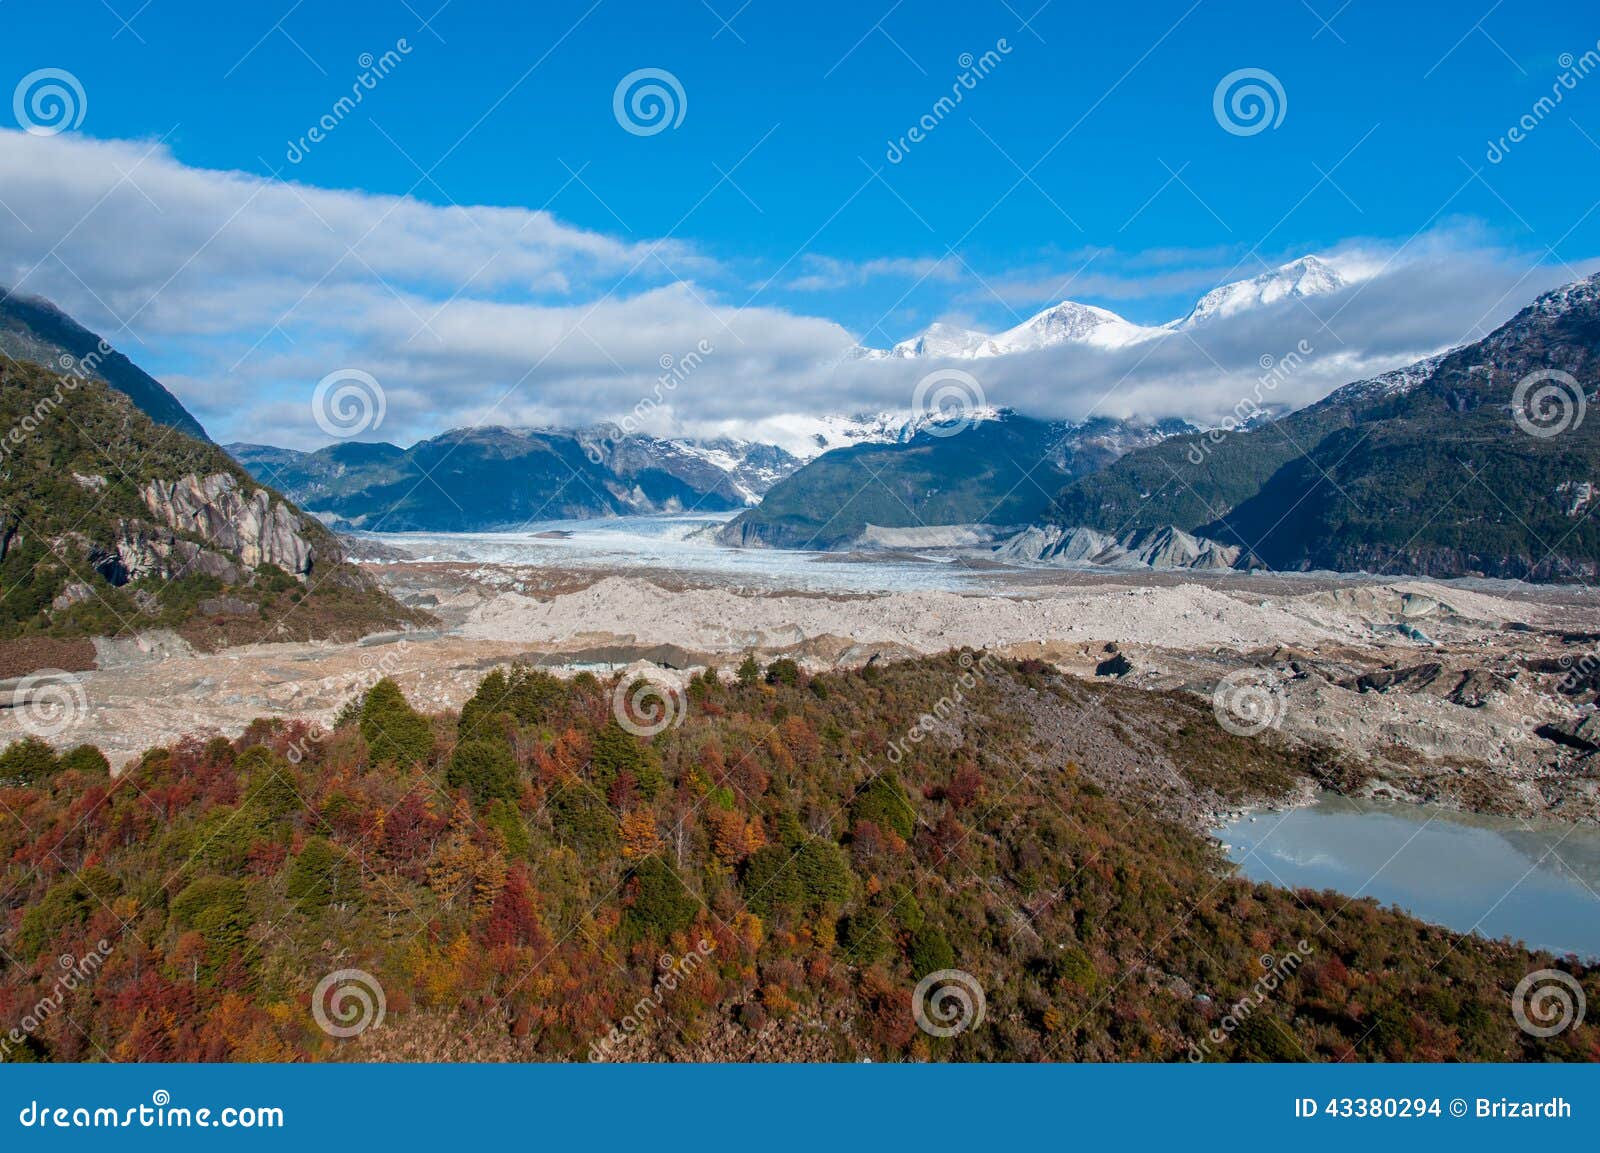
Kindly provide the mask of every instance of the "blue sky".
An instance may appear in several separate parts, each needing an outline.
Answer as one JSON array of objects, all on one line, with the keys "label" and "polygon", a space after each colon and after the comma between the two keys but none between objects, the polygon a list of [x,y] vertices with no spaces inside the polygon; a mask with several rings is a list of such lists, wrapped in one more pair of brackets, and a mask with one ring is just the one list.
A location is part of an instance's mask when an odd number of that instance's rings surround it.
[{"label": "blue sky", "polygon": [[[1366,262],[1447,252],[1508,294],[1495,318],[1582,270],[1600,248],[1600,75],[1582,77],[1494,164],[1485,155],[1600,37],[1600,19],[1576,5],[1380,4],[1377,0],[1119,5],[976,0],[970,3],[572,2],[485,5],[433,0],[212,6],[94,0],[0,7],[0,89],[45,66],[70,71],[86,94],[81,124],[55,138],[26,137],[9,152],[41,199],[87,164],[122,172],[158,140],[159,187],[205,173],[248,173],[381,204],[401,195],[441,211],[421,231],[447,249],[454,206],[542,213],[577,236],[548,270],[473,277],[473,270],[372,269],[372,288],[419,318],[470,301],[515,326],[518,306],[575,308],[686,291],[743,350],[749,324],[797,325],[775,348],[740,365],[795,388],[806,376],[783,374],[822,321],[882,347],[941,317],[996,331],[1063,297],[1107,306],[1142,324],[1180,316],[1201,292],[1304,252],[1358,251]],[[179,323],[197,307],[181,296],[232,292],[272,257],[236,237],[266,196],[218,222],[229,233],[196,264],[175,234],[165,260],[101,270],[90,253],[62,262],[85,229],[51,253],[63,223],[9,196],[0,183],[0,273],[103,326],[200,410],[208,426],[285,421],[318,357],[384,359],[370,330],[343,349],[309,318],[239,301],[238,325]],[[682,123],[650,136],[621,130],[612,108],[618,80],[641,67],[669,71],[684,92]],[[1225,131],[1213,111],[1218,80],[1242,67],[1268,71],[1283,91],[1281,123],[1249,136]],[[444,368],[396,387],[393,432],[421,433],[472,415],[472,381],[441,384]],[[481,388],[519,391],[501,415],[566,414],[595,378],[580,371],[559,379],[483,366]],[[285,154],[358,80],[364,52],[380,56],[404,40],[407,50],[331,133],[291,164]],[[109,203],[130,200],[127,219],[102,234],[144,243],[137,212],[158,212],[162,235],[187,201],[151,190],[138,173]],[[885,155],[959,81],[964,53],[996,61],[896,164]],[[1414,332],[1371,355],[1397,355],[1474,332],[1486,302],[1474,296],[1432,336]],[[624,399],[645,377],[598,333],[610,376]],[[570,266],[586,237],[616,248],[610,257]],[[693,344],[663,321],[662,355]],[[645,308],[617,321],[631,331],[650,324]],[[322,302],[322,311],[360,308],[353,297]],[[205,264],[222,247],[238,272]],[[817,402],[847,403],[843,385]],[[264,228],[253,243],[283,249]],[[308,257],[307,286],[324,274]],[[729,421],[757,414],[729,404]]]}]

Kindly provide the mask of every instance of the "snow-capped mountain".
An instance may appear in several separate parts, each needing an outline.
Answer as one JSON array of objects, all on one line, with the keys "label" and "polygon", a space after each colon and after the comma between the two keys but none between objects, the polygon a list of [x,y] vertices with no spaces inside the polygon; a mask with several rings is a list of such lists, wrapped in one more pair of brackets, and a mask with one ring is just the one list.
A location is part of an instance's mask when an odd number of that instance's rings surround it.
[{"label": "snow-capped mountain", "polygon": [[[802,461],[808,461],[825,452],[858,444],[889,444],[909,442],[922,428],[947,420],[935,412],[901,412],[813,416],[801,414],[792,414],[763,421],[759,429],[759,436]],[[962,412],[961,417],[970,424],[1002,419],[1004,411],[991,405]]]},{"label": "snow-capped mountain", "polygon": [[[625,480],[652,473],[673,477],[699,492],[713,494],[731,502],[754,506],[771,486],[801,465],[802,461],[779,446],[724,436],[701,440],[663,438],[641,434],[628,434],[614,424],[604,424],[567,434],[575,437],[591,461],[606,467]],[[544,430],[559,436],[562,430]]]},{"label": "snow-capped mountain", "polygon": [[1170,326],[1174,329],[1186,329],[1252,309],[1273,305],[1285,299],[1304,298],[1330,293],[1346,287],[1349,282],[1330,265],[1314,256],[1308,255],[1252,278],[1224,285],[1205,294],[1186,317]]},{"label": "snow-capped mountain", "polygon": [[1456,350],[1452,349],[1368,379],[1355,381],[1340,387],[1326,397],[1320,404],[1329,405],[1390,398],[1405,395],[1427,381],[1440,364]]},{"label": "snow-capped mountain", "polygon": [[1108,348],[1120,347],[1160,335],[1163,330],[1136,325],[1108,309],[1065,301],[1041,312],[1024,322],[994,337],[991,343],[999,355],[1035,350],[1063,343],[1082,343]]},{"label": "snow-capped mountain", "polygon": [[888,355],[895,358],[942,358],[959,359],[996,355],[993,340],[986,334],[937,321],[917,336],[894,345]]},{"label": "snow-capped mountain", "polygon": [[909,545],[915,538],[892,535],[924,525],[1011,526],[1035,523],[1045,514],[1053,493],[1070,480],[1102,469],[1126,453],[1197,429],[1175,419],[1154,424],[1097,417],[1083,422],[1043,421],[1003,409],[986,413],[987,418],[953,436],[931,435],[930,419],[874,425],[872,441],[858,441],[853,448],[822,454],[773,487],[758,508],[743,512],[718,533],[718,540],[739,546],[837,548],[894,541]]},{"label": "snow-capped mountain", "polygon": [[1136,324],[1108,309],[1067,300],[1044,310],[1012,328],[993,336],[940,322],[887,351],[861,347],[851,352],[856,359],[977,359],[1032,351],[1064,344],[1079,344],[1108,349],[1121,348],[1158,338],[1256,308],[1270,307],[1287,299],[1304,298],[1335,292],[1348,286],[1350,281],[1324,260],[1307,255],[1246,280],[1229,283],[1206,293],[1183,318],[1156,327]]}]

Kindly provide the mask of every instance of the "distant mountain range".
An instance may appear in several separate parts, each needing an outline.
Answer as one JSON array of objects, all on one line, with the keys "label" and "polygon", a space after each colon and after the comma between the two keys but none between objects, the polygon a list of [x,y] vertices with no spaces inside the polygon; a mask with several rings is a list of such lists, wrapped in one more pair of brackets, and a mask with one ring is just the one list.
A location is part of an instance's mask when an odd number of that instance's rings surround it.
[{"label": "distant mountain range", "polygon": [[883,541],[874,529],[973,524],[1024,525],[1047,513],[1053,493],[1069,480],[1100,470],[1131,449],[1197,430],[1180,420],[1148,425],[1104,419],[1080,423],[1038,420],[1006,410],[986,410],[970,428],[940,423],[931,417],[910,427],[907,439],[860,444],[823,454],[772,487],[758,507],[740,514],[720,531],[719,540],[738,546],[830,549]]},{"label": "distant mountain range", "polygon": [[388,443],[345,442],[308,452],[241,443],[225,446],[228,452],[255,477],[278,488],[335,527],[390,531],[481,531],[512,528],[540,521],[697,510],[711,512],[734,510],[754,503],[776,482],[802,463],[780,447],[725,438],[698,443],[624,434],[615,426],[604,425],[584,430],[516,429],[495,426],[454,430],[404,449]]},{"label": "distant mountain range", "polygon": [[1308,298],[1340,291],[1350,286],[1350,281],[1327,262],[1309,254],[1251,278],[1227,284],[1206,293],[1184,317],[1160,326],[1138,325],[1107,309],[1065,300],[994,336],[939,322],[888,350],[860,348],[855,355],[863,359],[977,359],[1029,352],[1064,344],[1079,344],[1108,349],[1125,347],[1208,324],[1218,318],[1276,304],[1285,299]]},{"label": "distant mountain range", "polygon": [[[839,450],[938,441],[939,413],[793,417],[788,439],[798,453],[772,444],[723,437],[706,440],[671,439],[625,432],[610,423],[583,429],[520,429],[497,426],[457,429],[405,449],[389,443],[343,442],[310,452],[246,443],[229,444],[225,449],[260,482],[274,486],[336,528],[375,531],[492,531],[550,520],[694,511],[725,512],[756,506],[777,485],[808,462]],[[1048,492],[1087,467],[1102,467],[1129,445],[1147,443],[1146,430],[1106,420],[1089,424],[1078,449],[1062,449],[1060,459],[1081,450],[1083,461],[1066,470],[1047,469]],[[984,408],[963,415],[973,423],[1011,422],[1011,428],[1075,428],[1027,420],[1000,409]],[[1045,451],[1026,437],[1012,451]],[[1168,434],[1192,427],[1172,421]],[[1036,501],[1026,506],[1031,512],[1045,507]],[[853,533],[865,526],[847,519]]]},{"label": "distant mountain range", "polygon": [[[924,425],[907,440],[845,448],[817,458],[773,487],[759,506],[736,517],[720,534],[725,544],[829,548],[881,545],[992,544],[995,559],[1025,563],[1203,568],[1257,567],[1586,581],[1600,577],[1600,523],[1589,516],[1600,480],[1600,420],[1584,419],[1600,369],[1600,276],[1545,294],[1484,340],[1373,378],[1350,383],[1306,409],[1231,430],[1204,430],[1172,421],[1146,426],[1106,421],[1081,426],[989,411],[967,431]],[[1229,285],[1205,296],[1183,323],[1200,323],[1299,291],[1305,277],[1325,289],[1334,282],[1298,261],[1295,277]],[[1544,425],[1531,417],[1540,388],[1547,390]]]},{"label": "distant mountain range", "polygon": [[103,381],[129,397],[137,408],[159,424],[172,426],[199,440],[208,439],[203,427],[165,387],[91,332],[47,300],[39,297],[0,292],[0,355],[16,361],[39,364],[61,374],[78,372]]},{"label": "distant mountain range", "polygon": [[1061,493],[1045,517],[1051,523],[1113,533],[1173,526],[1242,550],[1240,563],[1282,568],[1593,581],[1600,573],[1600,522],[1590,515],[1600,474],[1600,422],[1590,410],[1600,372],[1600,279],[1599,275],[1543,295],[1483,340],[1401,370],[1345,386],[1318,403],[1247,432],[1192,434],[1131,452],[1097,475],[1078,479]]},{"label": "distant mountain range", "polygon": [[[1545,294],[1482,341],[1340,389],[1305,409],[1228,431],[1170,421],[1045,421],[996,407],[967,412],[959,429],[935,413],[786,417],[785,447],[725,437],[702,441],[629,434],[611,424],[582,429],[460,428],[410,446],[344,442],[311,452],[237,443],[226,449],[260,484],[276,489],[335,528],[440,531],[500,530],[538,521],[691,510],[739,512],[719,534],[730,545],[797,548],[908,547],[993,542],[996,559],[1032,563],[1353,570],[1560,580],[1600,578],[1600,527],[1591,515],[1600,478],[1600,420],[1584,420],[1600,367],[1600,276]],[[934,327],[886,356],[978,358],[1079,340],[1108,347],[1290,299],[1340,291],[1348,282],[1324,262],[1308,257],[1206,294],[1184,318],[1160,329],[1138,329],[1113,313],[1066,302],[995,338]],[[165,388],[46,301],[14,296],[0,299],[0,353],[15,361],[91,373],[156,421],[203,439],[201,426]],[[1528,430],[1529,398],[1543,395],[1567,416],[1562,428]]]}]

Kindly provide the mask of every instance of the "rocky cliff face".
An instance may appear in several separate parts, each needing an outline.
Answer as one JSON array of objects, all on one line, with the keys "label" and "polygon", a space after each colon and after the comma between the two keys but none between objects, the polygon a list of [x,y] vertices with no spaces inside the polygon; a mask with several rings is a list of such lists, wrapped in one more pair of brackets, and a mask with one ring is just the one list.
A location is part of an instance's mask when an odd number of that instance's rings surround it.
[{"label": "rocky cliff face", "polygon": [[[53,373],[36,365],[0,359],[0,428],[30,426],[33,435],[8,442],[0,480],[0,658],[13,640],[118,636],[170,628],[198,647],[294,639],[348,638],[423,622],[426,616],[401,607],[344,556],[335,536],[274,489],[257,484],[230,462],[219,448],[157,425],[126,395],[91,377],[67,391]],[[107,460],[122,462],[113,481],[100,472]],[[41,660],[25,647],[19,662]]]},{"label": "rocky cliff face", "polygon": [[[304,581],[320,558],[319,550],[306,535],[302,521],[281,501],[275,501],[266,490],[243,491],[234,476],[218,472],[203,477],[191,473],[174,482],[152,479],[141,492],[154,522],[135,517],[118,519],[113,541],[92,546],[88,552],[90,564],[108,581],[117,586],[151,575],[172,579],[195,575],[209,576],[232,586],[261,565],[272,564]],[[197,544],[192,537],[199,536],[208,544]]]},{"label": "rocky cliff face", "polygon": [[195,575],[212,577],[227,584],[237,583],[242,576],[239,566],[224,554],[206,549],[177,535],[170,530],[137,518],[118,520],[115,537],[110,543],[89,546],[87,555],[90,565],[114,587],[149,576],[170,580]]},{"label": "rocky cliff face", "polygon": [[269,563],[303,579],[312,571],[316,551],[304,532],[302,521],[281,501],[274,501],[264,488],[243,492],[234,476],[221,472],[201,477],[192,473],[171,484],[155,478],[142,490],[145,503],[157,520],[169,529],[200,535],[216,549],[234,556],[248,570]]}]

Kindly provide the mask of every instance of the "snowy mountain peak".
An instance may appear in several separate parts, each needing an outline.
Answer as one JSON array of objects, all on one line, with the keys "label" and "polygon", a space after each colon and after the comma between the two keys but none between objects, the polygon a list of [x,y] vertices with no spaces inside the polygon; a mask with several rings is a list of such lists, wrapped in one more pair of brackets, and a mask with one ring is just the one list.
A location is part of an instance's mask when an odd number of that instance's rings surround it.
[{"label": "snowy mountain peak", "polygon": [[1206,293],[1183,319],[1153,327],[1136,324],[1107,309],[1066,300],[995,336],[940,322],[887,351],[857,346],[849,355],[855,359],[975,359],[1033,351],[1064,344],[1082,344],[1108,349],[1125,347],[1256,308],[1270,307],[1283,301],[1332,293],[1352,283],[1328,262],[1308,254],[1249,279],[1226,284]]},{"label": "snowy mountain peak", "polygon": [[1534,317],[1558,318],[1577,306],[1593,307],[1600,298],[1600,273],[1575,281],[1543,294],[1534,300],[1528,308]]},{"label": "snowy mountain peak", "polygon": [[1371,378],[1352,382],[1337,389],[1320,402],[1323,406],[1390,398],[1407,394],[1426,382],[1453,349],[1417,361]]},{"label": "snowy mountain peak", "polygon": [[[789,414],[760,421],[752,435],[758,439],[776,445],[799,460],[806,461],[833,449],[862,444],[888,444],[909,442],[920,431],[949,419],[936,412],[908,412],[903,411],[840,415]],[[992,406],[984,406],[960,413],[961,419],[973,423],[1004,419],[1010,411]]]},{"label": "snowy mountain peak", "polygon": [[1064,300],[994,338],[992,343],[1000,353],[1028,351],[1064,343],[1086,343],[1104,347],[1118,347],[1156,334],[1158,330],[1143,328],[1106,309]]},{"label": "snowy mountain peak", "polygon": [[1286,299],[1303,298],[1330,293],[1346,287],[1349,282],[1333,267],[1314,256],[1307,255],[1251,278],[1223,285],[1204,295],[1189,314],[1172,327],[1180,329],[1193,327],[1219,317],[1233,315],[1245,310],[1272,305]]},{"label": "snowy mountain peak", "polygon": [[991,338],[987,334],[936,321],[915,337],[898,343],[890,350],[890,355],[897,358],[943,358],[964,359],[994,354]]}]

